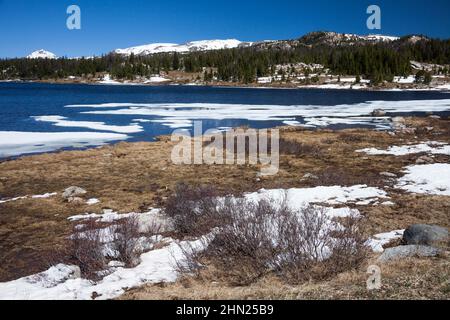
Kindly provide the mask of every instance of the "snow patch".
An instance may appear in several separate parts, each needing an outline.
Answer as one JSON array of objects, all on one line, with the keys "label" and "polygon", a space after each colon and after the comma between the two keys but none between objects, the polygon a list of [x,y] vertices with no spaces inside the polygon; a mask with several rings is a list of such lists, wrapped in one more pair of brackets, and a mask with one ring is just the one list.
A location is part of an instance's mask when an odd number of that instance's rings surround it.
[{"label": "snow patch", "polygon": [[369,148],[358,150],[355,152],[364,153],[371,155],[389,155],[402,156],[411,154],[424,153],[450,155],[450,145],[440,142],[430,141],[414,145],[394,146],[389,147],[387,150],[382,150],[375,148]]},{"label": "snow patch", "polygon": [[437,164],[417,165],[413,165],[405,168],[406,175],[399,179],[396,187],[412,193],[426,194],[450,196],[450,164],[436,163]]},{"label": "snow patch", "polygon": [[405,230],[396,230],[394,231],[388,232],[375,235],[375,236],[367,241],[367,245],[372,248],[373,251],[378,253],[382,253],[384,250],[383,246],[396,239],[401,239]]}]

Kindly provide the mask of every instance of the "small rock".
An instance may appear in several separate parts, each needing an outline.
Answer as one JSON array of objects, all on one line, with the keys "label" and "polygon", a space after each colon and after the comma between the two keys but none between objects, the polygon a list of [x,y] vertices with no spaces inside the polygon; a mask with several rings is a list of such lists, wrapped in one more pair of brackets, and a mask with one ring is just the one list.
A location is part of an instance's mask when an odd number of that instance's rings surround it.
[{"label": "small rock", "polygon": [[399,246],[391,248],[387,248],[383,253],[378,259],[378,261],[383,263],[391,261],[398,260],[410,257],[434,257],[439,255],[441,251],[438,249],[429,246],[417,245],[406,245],[404,246]]},{"label": "small rock", "polygon": [[377,117],[382,117],[386,115],[386,111],[382,109],[376,109],[372,112],[372,116]]},{"label": "small rock", "polygon": [[430,115],[429,118],[436,119],[441,119],[441,117],[437,115]]},{"label": "small rock", "polygon": [[66,200],[70,203],[84,203],[84,200],[82,198],[78,197],[70,197]]},{"label": "small rock", "polygon": [[434,163],[434,159],[428,156],[422,156],[420,157],[416,160],[416,164],[432,164]]},{"label": "small rock", "polygon": [[318,180],[319,178],[319,177],[313,174],[309,173],[308,173],[304,175],[302,180]]},{"label": "small rock", "polygon": [[434,130],[434,127],[426,127],[426,129],[429,133],[430,132]]},{"label": "small rock", "polygon": [[392,178],[396,178],[397,176],[396,174],[388,172],[381,172],[380,175],[383,176]]},{"label": "small rock", "polygon": [[83,195],[87,193],[87,191],[79,187],[73,186],[72,186],[68,188],[63,192],[62,196],[64,199],[68,199],[72,197],[77,197],[81,195]]},{"label": "small rock", "polygon": [[439,246],[439,244],[446,243],[449,239],[448,229],[438,226],[434,225],[416,224],[408,227],[404,233],[403,238],[403,243],[410,245],[432,245]]}]

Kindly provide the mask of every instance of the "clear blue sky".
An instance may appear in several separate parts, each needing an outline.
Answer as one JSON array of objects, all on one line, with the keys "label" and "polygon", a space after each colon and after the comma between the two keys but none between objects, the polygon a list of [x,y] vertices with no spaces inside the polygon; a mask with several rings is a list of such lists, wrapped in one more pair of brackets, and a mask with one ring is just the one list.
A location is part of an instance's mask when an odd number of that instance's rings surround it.
[{"label": "clear blue sky", "polygon": [[[124,1],[100,0],[0,0],[0,57],[24,56],[35,50],[42,48],[51,51],[60,56],[76,56],[106,53],[114,49],[155,42],[165,42],[182,43],[193,40],[235,38],[247,41],[296,38],[310,31],[324,30],[363,34],[374,33],[366,28],[366,8],[371,4],[378,4],[382,10],[382,30],[378,33],[390,35],[425,34],[433,37],[450,38],[450,0],[444,0],[310,0],[306,1],[298,0],[247,0],[193,0],[189,1],[173,0],[132,0]],[[79,5],[82,11],[82,30],[69,31],[66,27],[66,8],[73,3]]]}]

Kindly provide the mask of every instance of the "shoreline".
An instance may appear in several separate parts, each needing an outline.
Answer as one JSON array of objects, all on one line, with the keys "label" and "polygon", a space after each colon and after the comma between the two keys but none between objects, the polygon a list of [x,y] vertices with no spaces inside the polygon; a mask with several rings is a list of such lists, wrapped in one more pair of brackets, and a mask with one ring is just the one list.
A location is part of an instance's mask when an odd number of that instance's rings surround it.
[{"label": "shoreline", "polygon": [[406,92],[410,91],[439,92],[450,93],[450,83],[442,85],[425,87],[423,86],[413,86],[412,88],[409,86],[402,88],[400,86],[389,88],[383,86],[369,87],[361,87],[353,88],[353,85],[336,85],[330,86],[330,84],[316,85],[266,85],[235,83],[185,83],[169,81],[163,82],[146,83],[142,82],[122,82],[116,81],[109,83],[103,83],[100,81],[82,81],[66,80],[62,81],[46,80],[29,80],[15,79],[13,80],[0,80],[0,83],[38,83],[58,85],[84,85],[107,86],[145,86],[154,87],[175,86],[198,87],[225,88],[247,89],[298,90],[337,90],[377,92]]}]

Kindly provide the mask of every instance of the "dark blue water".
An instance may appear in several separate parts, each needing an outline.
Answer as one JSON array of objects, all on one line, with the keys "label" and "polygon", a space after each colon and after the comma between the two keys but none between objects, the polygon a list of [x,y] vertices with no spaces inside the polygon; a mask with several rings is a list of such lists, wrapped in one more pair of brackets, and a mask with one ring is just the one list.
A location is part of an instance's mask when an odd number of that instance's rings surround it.
[{"label": "dark blue water", "polygon": [[[47,122],[37,122],[32,116],[53,115],[59,115],[75,121],[99,121],[111,125],[129,125],[133,119],[144,117],[133,115],[97,115],[80,113],[91,109],[67,108],[63,106],[75,104],[129,103],[205,103],[267,105],[313,105],[322,106],[331,105],[352,104],[377,100],[395,101],[404,100],[417,100],[450,99],[450,93],[416,91],[398,92],[365,91],[345,90],[292,89],[264,89],[181,86],[116,86],[94,85],[65,85],[33,83],[0,83],[0,131],[53,132],[83,132],[96,131],[89,128],[59,127]],[[247,125],[258,128],[275,126],[281,123],[276,121],[255,121],[239,119],[229,120],[207,120],[203,122],[204,129],[216,127],[232,127],[242,125]],[[129,134],[129,141],[151,140],[158,135],[171,133],[173,129],[158,123],[140,123],[145,132]]]}]

